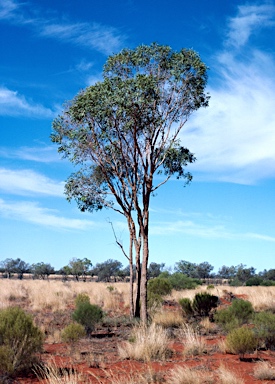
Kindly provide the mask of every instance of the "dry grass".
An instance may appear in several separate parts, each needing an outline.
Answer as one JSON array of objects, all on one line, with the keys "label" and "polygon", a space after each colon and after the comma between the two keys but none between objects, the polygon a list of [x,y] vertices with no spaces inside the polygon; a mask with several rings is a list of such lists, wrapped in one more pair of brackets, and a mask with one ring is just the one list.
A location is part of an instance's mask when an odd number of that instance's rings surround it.
[{"label": "dry grass", "polygon": [[175,369],[171,370],[170,375],[167,382],[169,384],[200,384],[213,382],[211,377],[207,377],[201,372],[199,372],[191,368],[187,367],[178,367]]},{"label": "dry grass", "polygon": [[254,377],[259,380],[275,380],[275,368],[271,366],[269,362],[261,361],[263,362],[258,362],[254,370]]},{"label": "dry grass", "polygon": [[188,324],[184,324],[181,329],[181,336],[183,337],[184,341],[184,354],[190,356],[194,356],[201,355],[207,352],[207,348],[205,343],[199,333],[194,330],[191,325]]},{"label": "dry grass", "polygon": [[172,291],[171,295],[167,296],[167,299],[169,299],[177,301],[181,298],[188,298],[192,301],[197,293],[205,292],[209,292],[213,295],[220,297],[224,296],[225,292],[230,292],[234,295],[244,295],[244,298],[252,303],[253,307],[256,311],[260,311],[267,310],[275,311],[275,286],[266,287],[262,286],[253,287],[239,286],[241,287],[220,286],[216,286],[210,290],[205,286],[201,286],[193,290]]},{"label": "dry grass", "polygon": [[150,327],[140,326],[134,327],[131,338],[131,341],[127,341],[118,346],[118,351],[121,358],[126,359],[131,359],[144,361],[148,362],[154,360],[165,360],[170,352],[168,346],[170,341],[166,330],[156,324],[152,323]]},{"label": "dry grass", "polygon": [[180,327],[184,322],[184,320],[181,312],[177,311],[171,311],[165,310],[161,310],[156,312],[153,317],[152,321],[157,325],[159,325],[165,328],[174,327]]},{"label": "dry grass", "polygon": [[115,289],[111,292],[107,287],[111,285],[107,283],[83,282],[77,282],[73,281],[65,282],[53,280],[32,280],[0,279],[0,289],[1,293],[0,304],[0,308],[5,308],[13,304],[19,300],[21,304],[27,302],[29,308],[35,311],[50,309],[53,312],[66,310],[70,304],[73,305],[76,297],[79,293],[84,293],[89,296],[91,303],[99,305],[104,311],[113,310],[120,310],[118,303],[123,302],[127,308],[129,301],[129,284],[125,283],[115,283]]},{"label": "dry grass", "polygon": [[232,371],[228,369],[223,366],[219,366],[221,367],[217,370],[218,378],[218,383],[221,384],[244,384],[244,383],[243,379],[240,378],[235,375]]},{"label": "dry grass", "polygon": [[53,362],[48,365],[44,367],[38,366],[34,369],[36,375],[41,382],[49,384],[75,384],[86,383],[88,384],[92,382],[89,380],[80,373],[75,371],[73,368],[60,368]]}]

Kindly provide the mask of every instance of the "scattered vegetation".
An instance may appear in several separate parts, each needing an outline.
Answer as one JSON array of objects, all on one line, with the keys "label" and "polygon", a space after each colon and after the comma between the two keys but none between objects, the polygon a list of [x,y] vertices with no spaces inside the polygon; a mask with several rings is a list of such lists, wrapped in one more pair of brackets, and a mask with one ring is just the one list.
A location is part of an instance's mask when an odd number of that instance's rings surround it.
[{"label": "scattered vegetation", "polygon": [[43,343],[43,336],[41,331],[34,325],[32,317],[24,312],[20,307],[11,307],[10,308],[4,309],[0,311],[0,373],[2,377],[8,376],[12,376],[24,369],[29,369],[36,361],[36,353],[42,351]]},{"label": "scattered vegetation", "polygon": [[84,326],[87,334],[88,336],[92,330],[93,331],[95,325],[101,321],[103,317],[103,312],[102,310],[99,306],[95,305],[89,303],[91,302],[84,301],[83,302],[79,302],[75,311],[73,312],[72,316],[75,321]]},{"label": "scattered vegetation", "polygon": [[64,328],[61,334],[61,337],[62,341],[73,344],[86,335],[86,332],[84,326],[78,323],[70,323],[69,325]]},{"label": "scattered vegetation", "polygon": [[240,299],[235,299],[229,307],[224,309],[218,310],[214,315],[214,320],[219,324],[220,324],[225,331],[229,331],[238,327],[251,321],[253,316],[254,312],[252,305],[249,301],[244,300]]},{"label": "scattered vegetation", "polygon": [[194,316],[199,316],[204,317],[209,316],[209,314],[212,309],[217,307],[219,298],[206,292],[200,292],[202,293],[197,293],[192,301],[188,298],[182,298],[178,301],[187,317]]},{"label": "scattered vegetation", "polygon": [[240,355],[240,359],[244,359],[244,355],[247,353],[251,353],[254,352],[257,346],[257,340],[253,330],[247,327],[242,327],[233,330],[227,335],[226,340],[226,344],[228,351],[229,351],[235,354],[239,354]]}]

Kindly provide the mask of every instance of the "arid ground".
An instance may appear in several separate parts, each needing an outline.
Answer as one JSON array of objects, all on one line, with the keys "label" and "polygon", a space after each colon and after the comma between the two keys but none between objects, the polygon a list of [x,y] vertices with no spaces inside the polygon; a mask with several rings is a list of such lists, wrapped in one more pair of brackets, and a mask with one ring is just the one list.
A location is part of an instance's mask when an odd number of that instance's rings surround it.
[{"label": "arid ground", "polygon": [[[185,317],[178,303],[180,297],[194,297],[196,292],[205,291],[208,287],[201,287],[197,290],[174,292],[165,301],[161,308],[154,308],[151,313],[151,320],[155,327],[150,330],[153,339],[157,344],[157,337],[152,334],[157,329],[162,328],[168,341],[164,352],[156,358],[150,358],[146,351],[142,357],[136,358],[127,357],[127,345],[134,344],[133,329],[142,328],[128,317],[128,283],[117,283],[111,284],[74,282],[64,283],[60,281],[23,281],[0,279],[1,299],[0,304],[2,309],[8,306],[19,306],[32,315],[35,323],[45,334],[44,347],[40,357],[44,366],[56,373],[50,378],[39,379],[34,371],[18,376],[15,382],[24,384],[37,383],[99,383],[122,384],[163,383],[218,383],[231,384],[268,383],[268,380],[259,380],[255,374],[259,366],[265,364],[271,372],[275,366],[275,352],[271,350],[259,349],[241,359],[239,355],[228,353],[224,344],[225,336],[221,330],[207,319],[201,319],[188,325]],[[61,335],[62,331],[72,320],[72,314],[75,308],[75,298],[80,292],[89,295],[91,303],[101,306],[105,315],[102,323],[97,325],[91,335],[72,344],[62,342]],[[275,310],[275,287],[227,287],[219,286],[211,289],[211,293],[219,297],[219,307],[231,305],[231,291],[235,298],[242,298],[252,302],[255,311]],[[180,368],[185,369],[189,367],[198,380],[179,381]],[[196,348],[190,349],[190,342],[187,338],[186,328],[194,330],[193,336],[200,345]]]}]

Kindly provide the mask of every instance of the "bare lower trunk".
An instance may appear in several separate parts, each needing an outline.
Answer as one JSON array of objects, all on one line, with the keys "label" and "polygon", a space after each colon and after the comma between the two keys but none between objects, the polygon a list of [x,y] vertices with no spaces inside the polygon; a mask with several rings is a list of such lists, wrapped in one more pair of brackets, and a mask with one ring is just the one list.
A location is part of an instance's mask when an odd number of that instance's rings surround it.
[{"label": "bare lower trunk", "polygon": [[141,290],[140,294],[141,308],[141,312],[140,314],[141,320],[144,324],[146,323],[148,318],[147,303],[147,271],[149,255],[148,239],[148,235],[147,233],[145,237],[143,240],[143,255],[142,264],[141,279],[140,290]]},{"label": "bare lower trunk", "polygon": [[[140,298],[141,276],[141,269],[140,260],[140,256],[136,255],[136,286],[135,305],[135,317],[140,318]],[[140,249],[139,252],[140,254]]]},{"label": "bare lower trunk", "polygon": [[133,291],[134,283],[133,264],[133,242],[131,237],[130,241],[129,252],[129,258],[130,276],[130,316],[132,319],[135,315],[134,310],[134,289]]}]

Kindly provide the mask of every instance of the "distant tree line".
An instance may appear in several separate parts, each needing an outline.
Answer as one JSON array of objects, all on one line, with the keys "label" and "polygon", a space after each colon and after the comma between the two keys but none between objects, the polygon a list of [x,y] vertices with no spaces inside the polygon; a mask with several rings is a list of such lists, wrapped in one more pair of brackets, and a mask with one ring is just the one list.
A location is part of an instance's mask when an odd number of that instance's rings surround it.
[{"label": "distant tree line", "polygon": [[[2,278],[14,278],[23,279],[24,275],[32,275],[32,279],[48,279],[50,275],[59,275],[65,282],[71,275],[77,281],[85,281],[92,278],[96,281],[110,282],[111,281],[119,281],[127,279],[130,273],[129,266],[125,267],[120,261],[111,259],[98,263],[94,267],[90,259],[84,258],[74,258],[69,261],[69,264],[56,271],[52,264],[41,262],[30,264],[18,258],[16,259],[8,258],[0,262],[0,271]],[[202,283],[210,280],[217,281],[226,280],[230,286],[236,286],[245,285],[248,286],[265,286],[275,285],[275,269],[264,270],[258,273],[254,267],[248,267],[244,264],[240,264],[236,266],[222,266],[217,273],[212,272],[214,268],[209,262],[204,262],[197,264],[185,260],[181,260],[175,263],[174,267],[166,267],[164,263],[150,262],[148,269],[148,279],[165,276],[178,281],[184,276]]]}]

